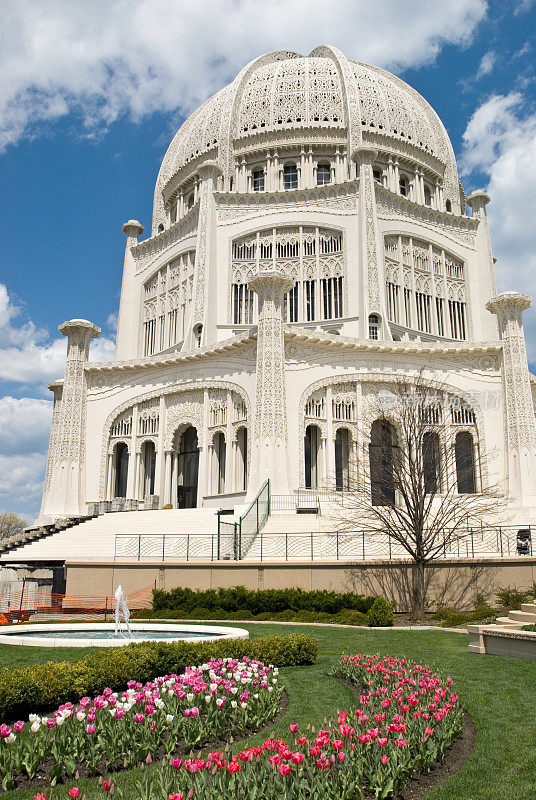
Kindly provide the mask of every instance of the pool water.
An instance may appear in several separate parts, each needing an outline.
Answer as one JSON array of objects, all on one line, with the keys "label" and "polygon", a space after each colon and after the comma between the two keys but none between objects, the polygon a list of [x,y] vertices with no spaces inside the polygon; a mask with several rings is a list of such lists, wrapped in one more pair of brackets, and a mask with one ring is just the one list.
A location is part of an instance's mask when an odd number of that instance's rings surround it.
[{"label": "pool water", "polygon": [[[196,640],[197,639],[206,638],[207,634],[188,631],[173,631],[159,630],[138,631],[134,630],[131,638],[124,630],[119,631],[117,637],[114,630],[101,630],[97,629],[54,631],[26,631],[18,629],[16,635],[24,635],[25,638],[54,639],[96,639],[109,640],[118,638],[135,641],[154,640],[188,639]],[[222,636],[224,634],[210,633],[210,637],[214,638]]]}]

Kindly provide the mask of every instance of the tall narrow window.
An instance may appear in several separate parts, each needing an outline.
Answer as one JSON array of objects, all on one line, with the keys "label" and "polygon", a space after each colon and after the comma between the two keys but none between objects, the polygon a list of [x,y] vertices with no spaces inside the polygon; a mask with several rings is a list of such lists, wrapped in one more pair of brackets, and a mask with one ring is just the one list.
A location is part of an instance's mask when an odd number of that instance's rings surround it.
[{"label": "tall narrow window", "polygon": [[322,295],[323,317],[325,319],[342,318],[343,312],[342,277],[322,279],[321,283],[322,287]]},{"label": "tall narrow window", "polygon": [[319,429],[316,425],[308,425],[305,433],[304,448],[305,472],[305,488],[314,489],[318,488],[318,480],[319,476],[318,471],[319,449],[320,440]]},{"label": "tall narrow window", "polygon": [[476,492],[475,466],[473,437],[469,431],[463,431],[456,434],[455,445],[455,456],[457,480],[457,489],[459,494],[472,494]]},{"label": "tall narrow window", "polygon": [[442,298],[436,297],[436,309],[437,327],[438,333],[441,337],[445,335],[444,314],[444,301]]},{"label": "tall narrow window", "polygon": [[292,289],[284,296],[283,307],[283,315],[287,322],[298,322],[298,299],[299,285],[297,282]]},{"label": "tall narrow window", "polygon": [[409,183],[406,177],[402,176],[399,179],[399,191],[402,196],[408,196],[409,192]]},{"label": "tall narrow window", "polygon": [[368,322],[368,339],[379,340],[380,317],[375,314],[370,314]]},{"label": "tall narrow window", "polygon": [[335,467],[336,491],[342,491],[350,489],[349,482],[349,433],[347,429],[337,429],[335,441]]},{"label": "tall narrow window", "polygon": [[415,294],[417,314],[417,328],[422,331],[427,332],[431,331],[431,296],[420,292],[416,292]]},{"label": "tall narrow window", "polygon": [[315,280],[306,280],[304,283],[304,289],[305,295],[304,299],[305,305],[305,311],[306,321],[313,321],[315,318]]},{"label": "tall narrow window", "polygon": [[448,199],[447,198],[445,205],[446,211],[449,213],[453,212],[452,211],[452,204],[450,200]]},{"label": "tall narrow window", "polygon": [[384,420],[377,420],[372,424],[369,448],[369,459],[372,505],[394,505],[395,499],[394,470],[394,462],[396,443],[396,436],[393,426]]},{"label": "tall narrow window", "polygon": [[120,442],[116,445],[114,463],[115,473],[114,497],[119,498],[126,498],[129,460],[129,454],[127,444]]},{"label": "tall narrow window", "polygon": [[374,181],[375,181],[381,185],[382,185],[383,181],[383,174],[381,169],[377,168],[373,168],[373,177]]},{"label": "tall narrow window", "polygon": [[265,175],[264,170],[253,170],[253,191],[264,191],[265,187]]},{"label": "tall narrow window", "polygon": [[452,339],[466,340],[466,326],[465,303],[457,301],[448,300],[451,335]]},{"label": "tall narrow window", "polygon": [[142,495],[144,497],[154,494],[156,457],[155,446],[152,441],[146,441],[143,447],[143,472]]},{"label": "tall narrow window", "polygon": [[218,432],[214,439],[215,472],[215,486],[217,495],[225,493],[226,456],[226,446],[225,437],[222,432]]},{"label": "tall narrow window", "polygon": [[432,193],[430,188],[427,184],[424,187],[424,199],[425,205],[430,206],[432,205]]},{"label": "tall narrow window", "polygon": [[435,494],[439,491],[440,461],[439,438],[437,432],[424,432],[422,442],[422,456],[424,480],[424,485],[426,493]]},{"label": "tall narrow window", "polygon": [[331,183],[331,168],[330,164],[318,164],[317,169],[317,185],[325,185]]},{"label": "tall narrow window", "polygon": [[284,189],[298,189],[298,172],[297,168],[295,164],[285,165],[283,173],[284,183]]},{"label": "tall narrow window", "polygon": [[241,427],[237,432],[237,456],[235,470],[235,485],[237,491],[247,490],[247,481],[248,443],[247,430],[245,427]]},{"label": "tall narrow window", "polygon": [[404,290],[404,303],[405,321],[406,327],[412,327],[412,291],[405,287]]},{"label": "tall narrow window", "polygon": [[392,282],[387,282],[387,303],[389,320],[398,323],[399,321],[399,286]]},{"label": "tall narrow window", "polygon": [[156,319],[150,319],[144,323],[144,355],[152,355],[155,351],[156,323]]}]

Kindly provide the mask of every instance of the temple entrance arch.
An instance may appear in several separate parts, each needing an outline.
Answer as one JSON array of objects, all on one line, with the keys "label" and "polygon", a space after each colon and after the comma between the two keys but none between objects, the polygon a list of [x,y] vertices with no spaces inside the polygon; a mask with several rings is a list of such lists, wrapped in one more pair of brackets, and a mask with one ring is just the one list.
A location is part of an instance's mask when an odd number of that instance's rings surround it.
[{"label": "temple entrance arch", "polygon": [[174,461],[174,473],[176,489],[172,496],[176,499],[177,508],[197,508],[199,461],[199,449],[197,429],[193,426],[189,426],[178,436],[177,449]]}]

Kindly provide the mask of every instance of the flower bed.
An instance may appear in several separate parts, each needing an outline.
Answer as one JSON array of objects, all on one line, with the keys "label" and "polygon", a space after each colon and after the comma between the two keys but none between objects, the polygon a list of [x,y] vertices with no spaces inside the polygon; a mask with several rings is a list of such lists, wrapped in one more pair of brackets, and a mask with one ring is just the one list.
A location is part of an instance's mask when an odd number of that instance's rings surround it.
[{"label": "flower bed", "polygon": [[178,749],[182,752],[213,739],[218,740],[233,735],[243,735],[249,728],[256,729],[276,715],[282,692],[277,679],[278,670],[248,658],[241,659],[212,659],[199,667],[188,668],[183,674],[160,677],[146,684],[130,681],[126,690],[118,694],[106,688],[100,696],[82,698],[76,706],[71,703],[62,704],[49,718],[31,714],[27,723],[19,721],[10,726],[0,725],[0,774],[3,790],[11,789],[23,775],[31,781],[44,764],[52,781],[71,776],[83,765],[91,775],[99,769],[108,770],[118,764],[127,767],[145,760],[149,754],[172,754]]},{"label": "flower bed", "polygon": [[169,756],[158,764],[147,756],[141,778],[136,781],[135,788],[119,779],[114,784],[110,779],[102,783],[103,792],[112,791],[121,800],[219,800],[223,797],[239,800],[278,800],[282,797],[291,797],[296,800],[347,800],[366,797],[387,798],[409,780],[415,771],[428,772],[462,730],[463,712],[450,678],[444,679],[424,666],[404,659],[359,655],[343,658],[335,674],[359,687],[362,692],[352,712],[339,712],[336,719],[316,732],[314,728],[301,732],[296,724],[290,724],[291,742],[268,738],[263,744],[246,748],[237,753],[214,751],[202,758],[185,758]]}]

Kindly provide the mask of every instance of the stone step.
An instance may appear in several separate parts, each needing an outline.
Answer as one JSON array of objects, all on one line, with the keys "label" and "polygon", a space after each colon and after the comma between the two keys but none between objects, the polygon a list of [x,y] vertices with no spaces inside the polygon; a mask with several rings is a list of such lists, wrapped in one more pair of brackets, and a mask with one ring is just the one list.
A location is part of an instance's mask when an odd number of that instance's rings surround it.
[{"label": "stone step", "polygon": [[505,627],[520,628],[527,623],[523,621],[515,621],[507,617],[500,617],[496,619],[496,624],[501,625]]},{"label": "stone step", "polygon": [[531,613],[536,613],[536,603],[523,603],[521,606],[521,610],[522,612]]},{"label": "stone step", "polygon": [[525,624],[529,624],[536,623],[536,612],[513,611],[509,611],[509,618],[514,621],[522,622]]}]

